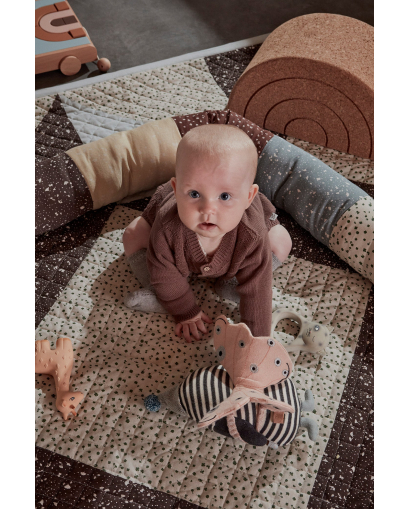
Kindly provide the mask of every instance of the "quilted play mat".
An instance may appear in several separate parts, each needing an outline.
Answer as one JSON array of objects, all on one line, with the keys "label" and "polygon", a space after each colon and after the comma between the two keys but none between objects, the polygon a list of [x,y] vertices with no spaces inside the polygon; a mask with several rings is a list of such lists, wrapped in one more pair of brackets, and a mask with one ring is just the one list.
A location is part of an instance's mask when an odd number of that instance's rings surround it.
[{"label": "quilted play mat", "polygon": [[[191,371],[218,363],[211,341],[212,328],[202,341],[189,344],[174,335],[172,316],[132,311],[123,305],[123,296],[139,287],[126,262],[121,241],[124,228],[147,207],[152,191],[123,202],[109,205],[36,237],[36,340],[49,339],[53,349],[58,337],[71,337],[74,350],[74,364],[70,387],[85,394],[77,416],[64,421],[55,406],[55,387],[52,377],[36,374],[36,507],[179,508],[328,509],[373,507],[373,284],[299,226],[289,215],[279,210],[279,219],[292,235],[293,249],[285,263],[273,273],[273,310],[285,306],[304,316],[334,328],[325,354],[291,354],[295,367],[292,377],[300,397],[309,388],[315,396],[315,411],[308,413],[319,424],[319,438],[311,443],[305,431],[290,444],[278,449],[251,446],[205,429],[198,429],[193,421],[163,409],[154,414],[145,410],[142,398],[180,383]],[[36,163],[69,149],[148,122],[172,116],[225,108],[233,86],[256,52],[258,45],[110,80],[36,100]],[[369,193],[373,193],[373,162],[286,136],[286,140],[307,151]],[[213,320],[222,313],[239,323],[238,306],[217,296],[210,281],[192,278],[190,282],[198,302]],[[282,329],[284,343],[291,340],[295,332],[290,322]]]}]

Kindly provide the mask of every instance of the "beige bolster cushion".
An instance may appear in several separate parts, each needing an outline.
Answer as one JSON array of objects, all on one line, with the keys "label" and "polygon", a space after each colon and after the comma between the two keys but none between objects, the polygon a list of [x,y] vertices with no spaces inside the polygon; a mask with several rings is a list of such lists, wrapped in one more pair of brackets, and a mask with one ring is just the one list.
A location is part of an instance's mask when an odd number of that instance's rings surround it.
[{"label": "beige bolster cushion", "polygon": [[362,197],[341,216],[332,231],[329,247],[343,260],[365,277],[374,282],[374,200],[370,196]]},{"label": "beige bolster cushion", "polygon": [[96,141],[70,149],[67,153],[74,162],[82,174],[87,184],[92,197],[94,210],[110,203],[119,201],[127,196],[154,188],[170,179],[175,173],[176,152],[181,136],[173,118],[149,122],[129,131],[120,132]]}]

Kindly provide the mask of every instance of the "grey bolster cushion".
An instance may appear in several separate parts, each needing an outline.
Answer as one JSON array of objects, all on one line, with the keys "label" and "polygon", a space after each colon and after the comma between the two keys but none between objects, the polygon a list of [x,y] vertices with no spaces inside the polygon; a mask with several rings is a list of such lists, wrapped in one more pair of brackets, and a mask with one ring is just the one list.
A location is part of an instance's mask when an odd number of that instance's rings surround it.
[{"label": "grey bolster cushion", "polygon": [[359,273],[373,281],[374,277],[374,224],[373,199],[364,191],[315,157],[286,141],[278,136],[274,136],[265,146],[259,160],[255,181],[261,191],[274,205],[290,214],[295,220],[315,238],[331,249]]}]

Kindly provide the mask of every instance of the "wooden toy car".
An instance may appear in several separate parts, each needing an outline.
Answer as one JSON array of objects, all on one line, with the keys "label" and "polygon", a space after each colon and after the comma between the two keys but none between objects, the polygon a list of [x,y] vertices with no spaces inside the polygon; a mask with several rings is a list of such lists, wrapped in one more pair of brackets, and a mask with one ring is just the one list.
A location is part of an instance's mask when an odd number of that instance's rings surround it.
[{"label": "wooden toy car", "polygon": [[100,70],[106,72],[112,66],[107,58],[98,59],[97,50],[67,1],[56,2],[52,0],[36,0],[35,19],[35,74],[60,69],[62,73],[68,76],[76,74],[80,70],[82,63],[95,62]]}]

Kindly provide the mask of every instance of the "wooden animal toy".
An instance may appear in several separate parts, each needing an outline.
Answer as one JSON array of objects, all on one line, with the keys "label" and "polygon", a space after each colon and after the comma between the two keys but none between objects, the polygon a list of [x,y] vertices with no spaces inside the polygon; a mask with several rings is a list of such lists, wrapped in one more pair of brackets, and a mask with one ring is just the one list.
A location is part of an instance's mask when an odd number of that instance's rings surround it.
[{"label": "wooden animal toy", "polygon": [[36,0],[35,19],[35,74],[60,69],[63,74],[70,76],[79,72],[83,63],[95,62],[100,71],[105,72],[109,70],[111,66],[109,60],[105,58],[99,59],[96,49],[89,36],[67,1],[43,0]]},{"label": "wooden animal toy", "polygon": [[290,443],[295,437],[300,427],[306,427],[310,440],[316,440],[318,429],[317,423],[309,417],[302,417],[302,411],[310,411],[314,409],[314,400],[311,391],[305,391],[305,401],[299,401],[294,384],[289,377],[293,369],[289,355],[281,343],[269,337],[253,337],[248,327],[244,323],[234,325],[222,314],[216,320],[213,334],[215,347],[220,365],[198,369],[189,375],[179,386],[175,386],[157,396],[152,394],[143,400],[148,411],[158,411],[163,405],[177,413],[187,415],[196,421],[200,428],[206,426],[223,435],[233,437],[250,444],[259,446],[267,444],[273,448]]},{"label": "wooden animal toy", "polygon": [[71,392],[69,389],[69,382],[73,364],[73,350],[70,338],[57,338],[56,347],[53,351],[48,340],[42,340],[36,341],[35,348],[35,373],[42,374],[52,375],[55,383],[57,396],[56,407],[62,414],[65,421],[70,414],[77,415],[75,409],[85,396],[80,392]]},{"label": "wooden animal toy", "polygon": [[285,308],[279,308],[273,313],[271,330],[274,331],[276,326],[281,319],[289,318],[297,322],[300,327],[299,332],[294,341],[288,345],[284,345],[287,352],[293,352],[297,351],[315,353],[324,351],[329,342],[330,334],[333,330],[333,327],[328,327],[313,321],[309,321],[303,318],[298,314]]}]

